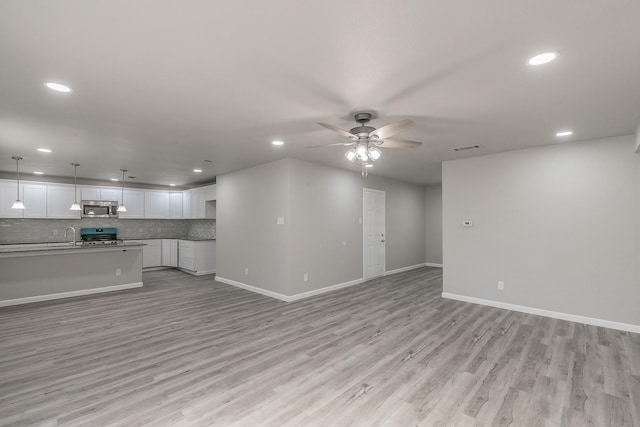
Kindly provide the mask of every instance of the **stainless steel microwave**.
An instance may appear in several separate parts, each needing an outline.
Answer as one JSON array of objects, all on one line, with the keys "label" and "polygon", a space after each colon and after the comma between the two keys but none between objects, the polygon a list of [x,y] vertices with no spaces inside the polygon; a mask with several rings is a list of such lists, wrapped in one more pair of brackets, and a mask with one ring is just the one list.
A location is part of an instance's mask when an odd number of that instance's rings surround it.
[{"label": "stainless steel microwave", "polygon": [[86,201],[82,200],[82,217],[97,218],[118,218],[118,201]]}]

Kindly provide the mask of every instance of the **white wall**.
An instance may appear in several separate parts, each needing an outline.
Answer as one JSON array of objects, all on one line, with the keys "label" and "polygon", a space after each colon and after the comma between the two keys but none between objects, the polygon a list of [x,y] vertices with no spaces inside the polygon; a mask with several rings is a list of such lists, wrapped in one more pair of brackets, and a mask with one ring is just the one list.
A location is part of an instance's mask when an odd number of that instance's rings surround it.
[{"label": "white wall", "polygon": [[426,262],[430,264],[442,264],[442,185],[433,185],[425,187],[425,228],[426,250]]},{"label": "white wall", "polygon": [[[635,142],[631,136],[577,143],[570,143],[447,162],[443,163],[443,180],[444,292],[448,293],[633,325],[640,325],[640,230],[637,223],[640,218],[640,155],[634,154]],[[495,284],[500,280],[505,281],[505,290],[500,292]],[[473,221],[474,227],[464,228],[461,223],[467,219]]]},{"label": "white wall", "polygon": [[[287,296],[295,295],[362,279],[363,249],[362,225],[358,222],[362,216],[364,187],[386,191],[386,269],[391,270],[425,264],[424,188],[419,186],[373,176],[363,179],[360,174],[291,159],[284,160],[241,171],[219,176],[217,180],[217,232],[218,256],[217,273],[219,277]],[[276,216],[285,216],[285,225],[276,225]],[[249,266],[250,274],[244,276],[244,267]],[[305,273],[310,277],[307,282],[302,281]]]},{"label": "white wall", "polygon": [[[277,225],[276,221],[277,217],[289,218],[289,170],[288,161],[283,160],[217,177],[217,253],[216,268],[217,276],[247,284],[278,293],[288,294],[288,259],[289,255],[288,242],[288,225]],[[249,268],[249,274],[245,275],[245,268]]]}]

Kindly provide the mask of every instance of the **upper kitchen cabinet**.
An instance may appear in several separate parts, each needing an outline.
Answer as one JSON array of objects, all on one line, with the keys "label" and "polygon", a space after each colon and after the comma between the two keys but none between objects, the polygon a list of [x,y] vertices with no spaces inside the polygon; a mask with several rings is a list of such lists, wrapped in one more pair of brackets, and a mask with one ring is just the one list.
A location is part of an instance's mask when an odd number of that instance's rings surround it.
[{"label": "upper kitchen cabinet", "polygon": [[170,192],[169,195],[169,219],[180,219],[184,218],[183,213],[183,192]]},{"label": "upper kitchen cabinet", "polygon": [[184,217],[194,219],[215,218],[215,208],[211,209],[209,205],[215,203],[216,195],[216,184],[208,186],[192,189],[185,192],[184,194],[186,198],[184,204],[186,207]]},{"label": "upper kitchen cabinet", "polygon": [[47,187],[47,218],[68,219],[76,219],[80,218],[80,211],[72,211],[69,209],[72,203],[79,200],[74,193],[74,186],[70,185],[55,185],[49,184]]},{"label": "upper kitchen cabinet", "polygon": [[127,212],[120,212],[118,216],[122,219],[140,219],[145,218],[145,214],[144,210],[145,206],[145,192],[141,190],[136,190],[132,189],[128,190],[124,189],[124,201],[120,201],[126,205]]},{"label": "upper kitchen cabinet", "polygon": [[98,201],[120,201],[121,190],[116,188],[92,186],[82,187],[81,193],[82,192],[81,200]]},{"label": "upper kitchen cabinet", "polygon": [[168,192],[160,191],[146,191],[144,194],[145,201],[144,216],[149,219],[164,219],[169,218],[170,202],[170,196]]},{"label": "upper kitchen cabinet", "polygon": [[214,183],[213,185],[209,185],[201,188],[204,192],[204,200],[207,201],[215,201],[216,199],[216,186]]},{"label": "upper kitchen cabinet", "polygon": [[44,184],[37,184],[25,183],[23,187],[23,196],[22,201],[24,202],[25,208],[23,212],[23,218],[47,218],[47,186]]}]

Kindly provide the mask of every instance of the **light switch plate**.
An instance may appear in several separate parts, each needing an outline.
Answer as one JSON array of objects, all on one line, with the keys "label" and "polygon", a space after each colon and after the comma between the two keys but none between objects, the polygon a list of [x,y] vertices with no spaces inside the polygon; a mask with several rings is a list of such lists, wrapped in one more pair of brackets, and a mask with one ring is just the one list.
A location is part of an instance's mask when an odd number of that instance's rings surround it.
[{"label": "light switch plate", "polygon": [[283,225],[284,223],[284,217],[277,217],[277,225]]}]

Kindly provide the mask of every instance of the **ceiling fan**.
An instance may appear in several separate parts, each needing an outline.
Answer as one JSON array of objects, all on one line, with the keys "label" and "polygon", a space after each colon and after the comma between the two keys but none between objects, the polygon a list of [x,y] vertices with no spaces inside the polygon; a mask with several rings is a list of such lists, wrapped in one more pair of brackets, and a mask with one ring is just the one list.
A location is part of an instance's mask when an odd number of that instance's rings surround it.
[{"label": "ceiling fan", "polygon": [[349,131],[344,130],[327,123],[317,123],[320,125],[349,139],[347,142],[313,146],[306,148],[312,148],[332,146],[353,146],[344,154],[352,163],[359,159],[362,163],[363,176],[367,175],[366,168],[369,163],[378,160],[382,154],[380,148],[416,148],[422,145],[421,142],[389,138],[390,137],[415,124],[412,120],[407,119],[384,126],[377,129],[366,124],[372,119],[372,114],[367,112],[357,112],[354,117],[356,122],[360,124]]}]

